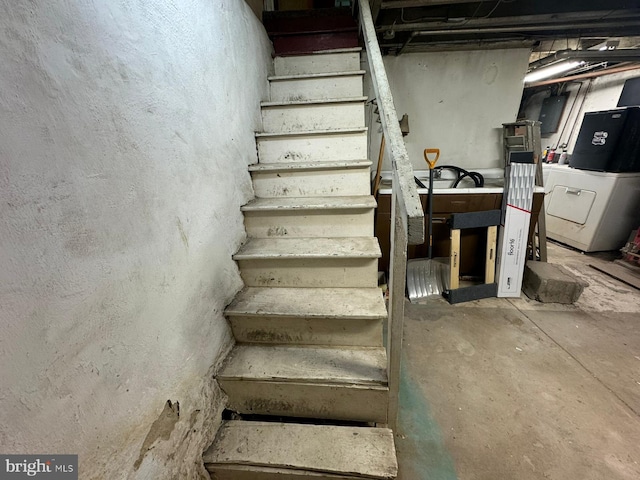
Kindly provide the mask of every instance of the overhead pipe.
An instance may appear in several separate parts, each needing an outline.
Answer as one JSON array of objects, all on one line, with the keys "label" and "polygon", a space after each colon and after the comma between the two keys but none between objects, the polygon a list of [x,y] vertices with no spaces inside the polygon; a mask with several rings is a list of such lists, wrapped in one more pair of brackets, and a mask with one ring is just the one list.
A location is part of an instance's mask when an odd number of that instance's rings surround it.
[{"label": "overhead pipe", "polygon": [[640,61],[640,49],[621,49],[619,50],[607,50],[603,51],[593,50],[564,50],[558,51],[546,57],[530,63],[529,65],[533,70],[562,60],[575,59],[587,61],[596,61],[600,60],[605,61],[625,62],[630,61]]},{"label": "overhead pipe", "polygon": [[[551,30],[590,28],[607,28],[640,27],[640,20],[636,20],[625,23],[615,22],[599,22],[559,24],[531,25],[525,25],[505,27],[463,28],[457,28],[433,30],[421,30],[413,31],[395,55],[400,55],[408,47],[415,37],[433,36],[440,35],[468,35],[488,33],[512,33]],[[626,50],[609,50],[604,52],[596,51],[574,50],[563,50],[554,54],[532,63],[531,65],[540,66],[567,58],[571,58],[572,52],[587,53],[585,60],[606,60],[624,62],[637,60],[640,56],[639,50],[624,49]],[[636,54],[628,54],[630,50]],[[557,58],[550,58],[557,56]]]},{"label": "overhead pipe", "polygon": [[412,40],[417,36],[419,32],[411,32],[410,36],[409,37],[402,46],[396,53],[397,56],[401,55],[403,52],[407,47]]},{"label": "overhead pipe", "polygon": [[[636,50],[632,49],[624,49],[622,50],[608,50],[603,52],[599,51],[583,50],[561,50],[549,56],[531,63],[530,66],[539,67],[561,60],[565,60],[571,58],[579,58],[586,61],[591,60],[603,60],[621,62],[631,62],[640,59],[640,49]],[[482,33],[506,33],[541,30],[553,30],[557,29],[568,28],[566,25],[529,25],[531,26],[509,27],[479,28],[462,28],[446,30],[419,30],[411,33],[396,55],[400,55],[409,45],[415,37],[427,36]],[[634,23],[640,26],[640,20],[632,23]]]},{"label": "overhead pipe", "polygon": [[[523,25],[516,27],[467,28],[455,28],[443,30],[419,30],[411,33],[396,55],[401,55],[413,40],[415,37],[419,37],[441,35],[457,35],[489,33],[508,33],[547,30],[558,30],[572,28],[590,28],[594,27],[603,28],[629,26],[640,26],[640,20],[638,20],[621,25],[618,21],[613,23],[609,22],[578,24],[552,25]],[[537,66],[541,66],[561,60],[579,57],[585,60],[605,60],[623,62],[631,62],[640,59],[640,50],[625,49],[623,50],[609,50],[604,52],[585,50],[563,50],[554,54],[531,63],[531,65]]]},{"label": "overhead pipe", "polygon": [[640,20],[636,20],[625,22],[591,22],[583,23],[551,24],[528,25],[514,26],[490,27],[461,28],[422,30],[412,33],[423,36],[430,35],[446,35],[469,34],[496,33],[505,33],[533,31],[573,29],[583,29],[596,28],[600,29],[628,27],[636,27],[640,26]]},{"label": "overhead pipe", "polygon": [[640,64],[636,64],[634,65],[629,65],[618,67],[614,67],[588,73],[571,76],[547,80],[525,85],[525,88],[531,88],[543,86],[570,81],[574,81],[602,76],[638,69],[640,69]]},{"label": "overhead pipe", "polygon": [[[515,26],[554,26],[558,28],[565,28],[573,24],[591,24],[595,27],[599,26],[599,22],[602,15],[600,11],[597,15],[592,12],[585,14],[564,15],[560,18],[553,15],[531,15],[519,17],[471,18],[470,19],[448,18],[444,22],[442,17],[429,17],[429,20],[419,21],[408,21],[404,23],[397,23],[397,19],[393,24],[383,24],[376,27],[376,32],[383,32],[392,28],[396,31],[415,31],[436,28],[460,28],[468,24],[467,28],[493,28]],[[640,9],[635,13],[631,14],[627,11],[619,11],[618,15],[607,15],[607,23],[617,22],[616,25],[640,20]]]}]

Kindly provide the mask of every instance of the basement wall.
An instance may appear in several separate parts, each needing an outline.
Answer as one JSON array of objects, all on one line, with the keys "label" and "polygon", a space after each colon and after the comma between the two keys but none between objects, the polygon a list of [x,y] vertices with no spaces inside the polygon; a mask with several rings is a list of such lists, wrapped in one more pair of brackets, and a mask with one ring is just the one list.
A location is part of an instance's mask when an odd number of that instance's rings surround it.
[{"label": "basement wall", "polygon": [[[569,154],[573,151],[582,122],[585,113],[615,109],[626,80],[640,76],[640,70],[633,70],[575,82],[567,84],[566,91],[569,95],[558,126],[558,132],[542,137],[543,149],[546,145],[556,148],[563,144],[567,144]],[[526,119],[538,120],[543,100],[551,95],[550,89],[534,94],[525,106]]]},{"label": "basement wall", "polygon": [[[405,138],[406,147],[415,170],[429,169],[422,154],[425,148],[439,148],[441,152],[440,165],[454,165],[468,169],[504,167],[501,153],[502,123],[515,121],[523,89],[523,80],[528,64],[530,49],[505,49],[444,52],[409,53],[398,56],[385,56],[384,61],[399,120],[405,112],[409,115],[410,133]],[[377,163],[380,144],[380,124],[375,122],[377,118],[372,108],[367,111],[367,120],[372,132],[369,148],[370,159]],[[385,158],[383,170],[391,169],[390,159]],[[372,99],[376,96],[370,85],[368,98]],[[371,84],[368,74],[365,79]]]},{"label": "basement wall", "polygon": [[243,285],[232,256],[245,237],[240,207],[253,196],[247,165],[257,161],[253,132],[260,129],[259,101],[266,99],[272,48],[261,24],[244,0],[159,2],[115,2],[91,0],[61,2],[0,2],[0,452],[5,453],[79,453],[81,479],[119,479],[123,478],[190,479],[205,475],[200,457],[216,431],[225,399],[212,379],[215,367],[232,345],[232,336],[223,316],[223,308]]}]

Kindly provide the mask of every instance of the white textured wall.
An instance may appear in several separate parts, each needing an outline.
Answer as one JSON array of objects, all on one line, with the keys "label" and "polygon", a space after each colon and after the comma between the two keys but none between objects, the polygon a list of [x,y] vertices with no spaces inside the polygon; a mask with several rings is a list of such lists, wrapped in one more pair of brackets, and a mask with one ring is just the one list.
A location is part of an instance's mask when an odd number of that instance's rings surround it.
[{"label": "white textured wall", "polygon": [[[424,170],[428,168],[423,156],[424,148],[441,148],[440,164],[451,164],[466,168],[485,168],[502,167],[501,152],[501,135],[502,123],[515,121],[522,93],[524,76],[530,53],[528,49],[509,49],[443,52],[413,53],[383,57],[399,119],[405,113],[409,114],[410,133],[405,139],[408,153],[415,169]],[[374,123],[370,151],[370,157],[377,160],[380,142],[378,131],[380,124]],[[391,168],[389,159],[385,159],[384,170]],[[376,96],[371,89],[370,98]]]},{"label": "white textured wall", "polygon": [[[257,161],[253,133],[260,128],[259,101],[266,97],[271,46],[261,25],[244,0],[189,0],[154,2],[123,2],[76,0],[47,2],[0,0],[0,450],[4,453],[80,453],[81,478],[196,478],[202,449],[208,445],[222,401],[211,377],[211,369],[233,342],[221,311],[242,284],[231,256],[245,237],[239,207],[253,196],[246,164]],[[167,400],[180,403],[179,418],[170,410],[160,415]]]},{"label": "white textured wall", "polygon": [[[640,70],[633,70],[590,79],[582,80],[582,87],[576,82],[568,84],[567,90],[570,94],[561,118],[557,132],[542,138],[543,144],[556,148],[560,145],[566,143],[568,147],[568,152],[572,154],[582,122],[585,113],[615,109],[626,80],[640,76]],[[543,100],[550,95],[549,90],[535,94],[528,103],[525,111],[528,119],[538,120]]]}]

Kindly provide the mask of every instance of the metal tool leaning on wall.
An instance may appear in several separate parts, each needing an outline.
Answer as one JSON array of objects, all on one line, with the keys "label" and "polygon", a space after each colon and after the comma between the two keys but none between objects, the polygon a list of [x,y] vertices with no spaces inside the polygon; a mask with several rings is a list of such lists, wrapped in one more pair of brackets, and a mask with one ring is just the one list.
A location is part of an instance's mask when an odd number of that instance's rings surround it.
[{"label": "metal tool leaning on wall", "polygon": [[[447,288],[447,280],[449,267],[446,259],[433,259],[433,189],[434,171],[437,162],[440,156],[440,149],[424,149],[424,158],[429,167],[428,210],[428,259],[413,259],[408,261],[407,268],[407,286],[410,300],[413,304],[424,299],[441,296]],[[428,155],[435,155],[435,158],[430,159]]]}]

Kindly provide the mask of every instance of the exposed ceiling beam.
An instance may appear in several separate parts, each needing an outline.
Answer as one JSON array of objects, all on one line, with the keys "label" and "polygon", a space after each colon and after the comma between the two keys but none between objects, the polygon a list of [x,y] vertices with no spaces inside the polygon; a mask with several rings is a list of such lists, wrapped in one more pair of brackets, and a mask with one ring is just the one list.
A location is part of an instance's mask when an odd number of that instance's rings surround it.
[{"label": "exposed ceiling beam", "polygon": [[[396,31],[407,31],[422,30],[436,27],[452,29],[459,28],[462,23],[464,26],[479,27],[490,27],[517,25],[546,24],[564,24],[576,21],[599,21],[602,17],[602,12],[595,12],[576,12],[572,14],[551,14],[493,18],[485,19],[481,18],[475,19],[462,19],[456,22],[430,21],[379,25],[375,28],[379,32],[387,31],[392,29]],[[613,12],[605,18],[607,21],[627,19],[640,19],[640,9],[636,9],[630,12],[622,10]]]},{"label": "exposed ceiling beam", "polygon": [[579,23],[557,24],[517,25],[495,27],[473,28],[464,27],[445,29],[428,29],[411,32],[411,36],[439,36],[462,35],[490,33],[503,33],[536,32],[563,29],[567,31],[572,30],[595,29],[599,30],[608,29],[617,29],[629,27],[640,27],[640,19],[635,20],[607,22],[585,22]]},{"label": "exposed ceiling beam", "polygon": [[518,14],[534,14],[538,12],[551,13],[566,13],[577,11],[597,10],[605,14],[612,10],[637,8],[637,4],[632,0],[608,0],[604,2],[600,0],[585,0],[565,2],[554,0],[540,0],[532,1],[518,0],[507,1],[489,0],[381,0],[381,7],[386,13],[390,11],[404,9],[419,16],[439,11],[446,11],[459,13],[464,12],[475,12],[479,16],[483,16],[490,12],[494,17],[505,13]]},{"label": "exposed ceiling beam", "polygon": [[[530,40],[524,40],[520,38],[507,38],[499,40],[480,40],[473,42],[466,40],[444,40],[426,43],[417,43],[408,45],[402,53],[434,52],[458,51],[462,49],[467,50],[502,49],[519,48],[529,48],[533,45],[534,41]],[[398,51],[403,46],[403,42],[390,44],[381,45],[382,48],[392,54]]]},{"label": "exposed ceiling beam", "polygon": [[416,7],[433,6],[437,6],[454,4],[467,3],[477,3],[478,0],[400,0],[394,1],[392,0],[388,1],[383,1],[381,7],[383,9],[406,8]]}]

